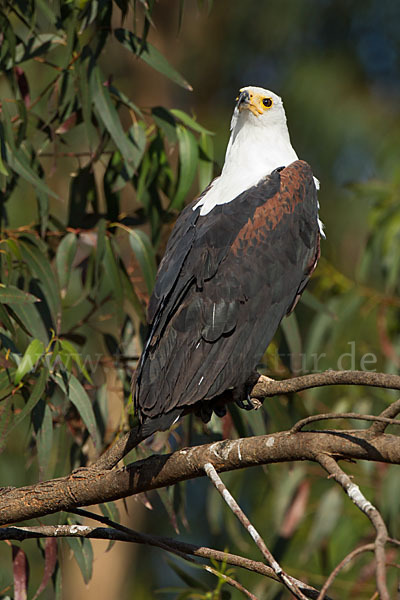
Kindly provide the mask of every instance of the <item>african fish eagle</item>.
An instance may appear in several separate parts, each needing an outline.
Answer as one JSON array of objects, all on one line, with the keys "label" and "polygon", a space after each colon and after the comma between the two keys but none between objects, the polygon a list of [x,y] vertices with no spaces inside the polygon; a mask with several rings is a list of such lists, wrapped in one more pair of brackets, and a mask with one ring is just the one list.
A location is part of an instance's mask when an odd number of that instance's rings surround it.
[{"label": "african fish eagle", "polygon": [[168,429],[183,413],[194,406],[212,406],[215,399],[232,388],[239,396],[245,392],[245,385],[274,335],[282,318],[292,310],[305,287],[318,261],[321,224],[318,217],[317,182],[309,165],[298,158],[291,144],[282,100],[275,93],[259,87],[248,86],[240,90],[231,123],[231,133],[221,175],[213,180],[205,191],[182,211],[174,227],[159,268],[148,310],[150,333],[135,374],[133,396],[143,438],[156,431]]}]

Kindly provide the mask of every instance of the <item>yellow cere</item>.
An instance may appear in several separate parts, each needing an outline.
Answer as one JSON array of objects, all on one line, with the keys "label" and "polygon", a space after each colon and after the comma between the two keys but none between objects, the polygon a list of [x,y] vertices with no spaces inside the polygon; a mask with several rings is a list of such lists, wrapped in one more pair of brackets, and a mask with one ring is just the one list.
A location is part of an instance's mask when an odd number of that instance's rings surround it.
[{"label": "yellow cere", "polygon": [[239,111],[240,110],[245,108],[250,110],[255,116],[261,115],[272,107],[273,103],[272,98],[264,96],[263,94],[257,93],[252,91],[247,88],[242,88],[239,92],[247,91],[249,94],[249,103],[239,107]]}]

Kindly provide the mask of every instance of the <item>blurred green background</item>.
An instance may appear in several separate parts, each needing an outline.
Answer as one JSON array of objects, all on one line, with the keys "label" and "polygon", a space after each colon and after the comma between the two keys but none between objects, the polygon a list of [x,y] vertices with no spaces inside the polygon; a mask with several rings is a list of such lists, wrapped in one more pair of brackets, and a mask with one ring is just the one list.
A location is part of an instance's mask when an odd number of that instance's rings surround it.
[{"label": "blurred green background", "polygon": [[[0,298],[1,374],[1,485],[21,485],[64,474],[87,461],[133,423],[129,380],[145,337],[144,311],[165,244],[177,212],[220,171],[229,134],[230,119],[238,89],[248,84],[269,88],[283,97],[293,146],[301,158],[309,162],[320,183],[320,213],[326,232],[320,264],[302,301],[277,334],[259,369],[271,376],[282,377],[327,369],[360,369],[399,372],[400,360],[400,197],[400,3],[390,0],[271,0],[264,2],[126,1],[34,2],[22,0],[2,3],[0,63],[1,136],[0,188],[1,214],[1,279],[12,295]],[[292,464],[225,474],[224,481],[289,573],[318,587],[348,551],[374,538],[368,522],[316,465]],[[93,577],[91,545],[59,545],[60,567],[42,598],[239,598],[241,593],[223,584],[221,592],[215,578],[152,549],[117,544],[106,554],[106,544],[94,543]],[[139,530],[173,536],[179,530],[182,539],[259,559],[258,552],[206,480],[198,480],[140,498],[118,503],[122,521]],[[349,411],[376,413],[397,396],[389,391],[337,386],[269,400],[257,414],[235,412],[222,421],[214,418],[207,429],[189,419],[170,436],[159,434],[138,452],[140,456],[185,444],[286,429],[308,413]],[[368,498],[379,506],[392,536],[399,535],[398,503],[400,480],[395,466],[360,464],[345,465]],[[372,555],[365,554],[338,578],[331,591],[334,598],[371,598],[375,589]],[[261,599],[289,598],[280,586],[236,568],[234,576]],[[43,576],[42,544],[27,541],[22,545],[32,566],[28,597],[32,597]],[[9,546],[0,546],[0,595],[12,596],[12,566]],[[116,32],[122,27],[145,39],[168,60],[170,68],[141,41]],[[42,299],[40,304],[19,296],[15,288]],[[65,514],[45,522],[65,522]],[[360,421],[340,425],[361,428]],[[393,594],[397,578],[390,572]]]}]

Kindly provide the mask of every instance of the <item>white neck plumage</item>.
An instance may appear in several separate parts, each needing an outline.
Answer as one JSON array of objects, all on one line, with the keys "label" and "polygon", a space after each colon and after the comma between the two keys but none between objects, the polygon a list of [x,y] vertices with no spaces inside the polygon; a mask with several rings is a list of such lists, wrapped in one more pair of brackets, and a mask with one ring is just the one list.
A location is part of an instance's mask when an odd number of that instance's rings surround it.
[{"label": "white neck plumage", "polygon": [[235,199],[238,195],[255,185],[263,178],[279,167],[288,165],[297,159],[297,155],[291,145],[283,109],[276,119],[270,119],[267,124],[258,122],[261,117],[256,117],[249,112],[239,113],[235,111],[232,119],[230,139],[227,148],[224,165],[220,176],[213,181],[207,193],[203,195],[193,208],[201,207],[200,214],[204,216],[210,212],[216,205],[228,203]]}]

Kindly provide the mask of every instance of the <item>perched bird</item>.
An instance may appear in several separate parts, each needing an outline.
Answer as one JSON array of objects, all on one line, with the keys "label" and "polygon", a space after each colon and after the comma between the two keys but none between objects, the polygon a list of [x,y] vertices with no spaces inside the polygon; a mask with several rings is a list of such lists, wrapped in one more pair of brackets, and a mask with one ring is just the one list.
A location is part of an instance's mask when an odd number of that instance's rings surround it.
[{"label": "perched bird", "polygon": [[158,430],[168,429],[183,413],[195,405],[206,409],[217,405],[216,399],[232,388],[236,398],[246,399],[246,383],[273,337],[280,322],[294,307],[317,263],[322,230],[318,215],[317,182],[309,165],[298,158],[291,144],[282,99],[264,88],[249,86],[240,90],[231,123],[231,133],[221,175],[213,180],[204,192],[182,211],[174,227],[159,268],[148,310],[150,333],[138,365],[133,384],[134,401],[141,425],[139,429],[143,438]]}]

